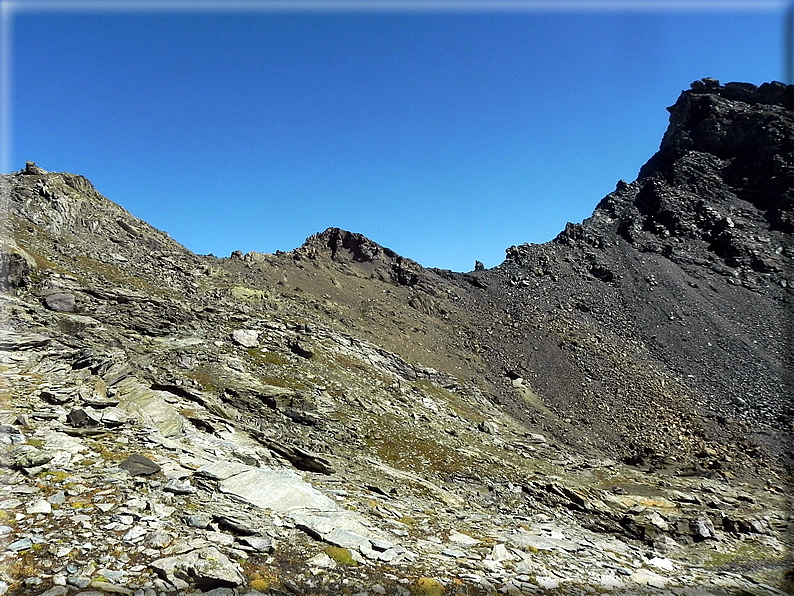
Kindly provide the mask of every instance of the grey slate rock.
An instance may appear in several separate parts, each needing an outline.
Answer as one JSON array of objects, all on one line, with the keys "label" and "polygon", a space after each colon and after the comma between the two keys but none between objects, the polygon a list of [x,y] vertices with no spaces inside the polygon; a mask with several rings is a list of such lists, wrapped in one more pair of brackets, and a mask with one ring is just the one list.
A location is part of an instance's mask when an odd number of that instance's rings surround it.
[{"label": "grey slate rock", "polygon": [[102,419],[95,416],[90,412],[82,408],[70,411],[67,417],[68,420],[71,425],[78,428],[85,428],[99,425],[101,420]]},{"label": "grey slate rock", "polygon": [[260,552],[272,552],[273,548],[273,540],[267,537],[253,536],[246,536],[238,539],[238,541]]},{"label": "grey slate rock", "polygon": [[7,451],[3,454],[2,460],[9,463],[11,467],[22,469],[35,467],[43,465],[52,460],[55,455],[51,452],[39,449],[33,445],[23,444],[15,447]]},{"label": "grey slate rock", "polygon": [[187,482],[183,482],[176,479],[171,479],[173,480],[168,481],[163,488],[164,491],[179,495],[193,494],[197,492],[196,487],[192,486]]},{"label": "grey slate rock", "polygon": [[0,351],[14,351],[23,350],[45,346],[51,342],[51,338],[40,334],[30,333],[17,333],[12,331],[0,330]]},{"label": "grey slate rock", "polygon": [[128,472],[131,476],[143,476],[155,474],[161,470],[161,468],[158,464],[139,454],[131,454],[128,458],[121,462],[120,467]]},{"label": "grey slate rock", "polygon": [[309,508],[327,511],[337,509],[336,503],[313,487],[294,472],[287,470],[272,470],[261,468],[249,468],[248,470],[230,477],[220,482],[219,487],[220,491],[252,505],[282,513],[298,509]]},{"label": "grey slate rock", "polygon": [[177,580],[205,591],[221,587],[228,587],[233,588],[245,583],[245,578],[233,563],[215,547],[205,547],[175,556],[162,558],[150,563],[151,568],[163,578],[175,585],[181,584]]},{"label": "grey slate rock", "polygon": [[75,296],[70,293],[53,293],[44,297],[44,305],[50,310],[58,312],[74,312],[75,308]]},{"label": "grey slate rock", "polygon": [[232,332],[232,340],[239,345],[246,348],[254,348],[259,346],[259,342],[258,338],[259,332],[254,330],[239,329]]},{"label": "grey slate rock", "polygon": [[210,517],[204,514],[194,514],[189,516],[185,520],[188,526],[200,529],[203,529],[210,525],[211,519]]},{"label": "grey slate rock", "polygon": [[28,549],[32,548],[33,544],[32,540],[29,538],[24,538],[13,542],[6,547],[6,550],[17,552]]}]

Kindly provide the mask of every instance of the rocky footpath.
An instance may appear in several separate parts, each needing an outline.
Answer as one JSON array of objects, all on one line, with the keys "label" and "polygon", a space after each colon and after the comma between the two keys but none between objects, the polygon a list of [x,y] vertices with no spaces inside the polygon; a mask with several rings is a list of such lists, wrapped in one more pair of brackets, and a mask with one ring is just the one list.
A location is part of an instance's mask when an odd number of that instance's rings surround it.
[{"label": "rocky footpath", "polygon": [[[360,235],[331,228],[290,253],[234,253],[228,259],[196,255],[102,196],[80,175],[47,172],[33,164],[1,179],[6,219],[0,244],[0,314],[0,593],[40,595],[273,594],[668,594],[770,595],[792,593],[790,478],[790,351],[785,324],[790,297],[791,125],[792,87],[727,85],[698,81],[671,109],[671,126],[658,153],[631,184],[621,184],[582,225],[570,225],[552,244],[511,247],[504,265],[464,274],[425,269]],[[735,250],[728,256],[714,238],[728,229]]]}]

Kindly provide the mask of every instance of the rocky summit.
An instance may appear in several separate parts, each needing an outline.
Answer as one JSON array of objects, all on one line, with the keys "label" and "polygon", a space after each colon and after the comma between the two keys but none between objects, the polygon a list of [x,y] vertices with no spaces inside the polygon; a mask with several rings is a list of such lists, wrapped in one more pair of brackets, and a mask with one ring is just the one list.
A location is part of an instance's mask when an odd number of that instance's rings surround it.
[{"label": "rocky summit", "polygon": [[0,301],[0,594],[53,596],[211,594],[215,596],[308,595],[647,594],[773,596],[794,591],[791,482],[793,434],[792,335],[794,196],[794,87],[773,83],[757,86],[703,79],[679,96],[659,150],[630,183],[621,181],[582,224],[570,224],[549,244],[512,246],[500,266],[463,273],[426,268],[358,234],[330,228],[291,252],[234,254],[227,258],[196,255],[104,197],[80,175],[47,172],[30,161],[22,171],[0,177],[5,218],[0,243]]}]

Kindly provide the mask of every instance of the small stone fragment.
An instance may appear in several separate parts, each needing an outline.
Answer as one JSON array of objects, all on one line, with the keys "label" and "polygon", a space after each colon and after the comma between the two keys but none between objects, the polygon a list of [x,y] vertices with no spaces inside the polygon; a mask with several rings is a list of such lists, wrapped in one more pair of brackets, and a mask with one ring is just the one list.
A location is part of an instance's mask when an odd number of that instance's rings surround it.
[{"label": "small stone fragment", "polygon": [[173,480],[168,481],[163,488],[164,491],[179,495],[193,494],[197,492],[197,489],[188,482],[183,482],[176,479],[171,479]]},{"label": "small stone fragment", "polygon": [[259,332],[254,330],[240,329],[233,331],[232,340],[239,345],[246,348],[254,348],[259,346],[259,339],[258,341]]},{"label": "small stone fragment", "polygon": [[58,312],[73,312],[75,309],[75,295],[68,293],[54,293],[47,295],[44,299],[44,305],[50,310]]},{"label": "small stone fragment", "polygon": [[210,524],[211,520],[209,516],[202,514],[194,514],[187,517],[186,520],[187,525],[191,527],[202,529],[206,528]]},{"label": "small stone fragment", "polygon": [[139,454],[133,454],[120,463],[120,467],[128,472],[131,476],[142,476],[156,474],[162,469],[158,464]]},{"label": "small stone fragment", "polygon": [[26,513],[30,515],[39,514],[49,515],[52,511],[52,504],[45,499],[41,499],[33,503],[26,508]]}]

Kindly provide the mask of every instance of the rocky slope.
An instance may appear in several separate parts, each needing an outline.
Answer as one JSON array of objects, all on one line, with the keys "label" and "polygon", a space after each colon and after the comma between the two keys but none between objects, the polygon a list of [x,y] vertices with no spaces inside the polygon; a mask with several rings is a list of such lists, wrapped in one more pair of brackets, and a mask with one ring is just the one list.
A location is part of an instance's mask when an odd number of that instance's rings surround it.
[{"label": "rocky slope", "polygon": [[1,241],[0,426],[0,592],[11,594],[372,594],[778,594],[791,592],[790,452],[792,441],[790,308],[794,86],[727,84],[706,80],[695,83],[671,109],[671,124],[659,150],[631,184],[621,182],[582,225],[570,225],[550,244],[511,247],[499,268],[462,274],[427,269],[357,234],[330,228],[289,253],[199,257],[103,197],[81,176],[45,172],[34,165],[0,179],[7,214]]}]

